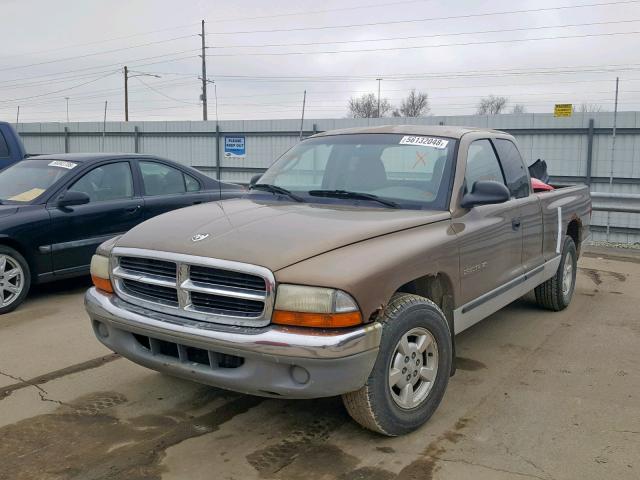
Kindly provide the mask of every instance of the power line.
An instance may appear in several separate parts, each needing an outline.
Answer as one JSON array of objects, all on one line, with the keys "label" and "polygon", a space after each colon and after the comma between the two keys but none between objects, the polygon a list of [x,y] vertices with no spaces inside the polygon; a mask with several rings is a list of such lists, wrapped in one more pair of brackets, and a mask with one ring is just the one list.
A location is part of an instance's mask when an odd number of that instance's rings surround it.
[{"label": "power line", "polygon": [[[125,63],[138,67],[172,62],[194,57],[195,55],[184,56],[173,59],[139,64],[135,64],[138,62],[166,57],[170,57],[174,55],[180,55],[184,53],[190,53],[200,51],[200,49],[190,49],[181,51],[147,57],[144,57],[131,60],[126,60],[115,63],[98,65],[94,66],[60,72],[30,76],[21,78],[0,81],[0,84],[4,84],[14,82],[39,78],[55,77],[59,75],[70,73],[85,72],[101,68],[114,67],[119,67]],[[95,74],[100,72],[92,72]]]},{"label": "power line", "polygon": [[137,80],[150,90],[166,98],[176,102],[187,104],[193,106],[198,106],[201,104],[197,103],[187,102],[170,96],[156,89],[142,80],[141,78],[137,77],[135,77]]},{"label": "power line", "polygon": [[254,20],[275,18],[292,16],[309,15],[342,11],[349,11],[363,9],[368,9],[406,4],[430,2],[434,0],[406,0],[402,1],[390,2],[387,3],[371,4],[356,6],[310,11],[285,13],[250,17],[244,17],[226,18],[222,20],[207,20],[207,23],[226,23],[237,20],[240,21]]},{"label": "power line", "polygon": [[75,85],[74,86],[61,89],[54,91],[41,94],[18,98],[10,99],[0,100],[0,103],[3,103],[26,100],[46,96],[71,90],[85,85],[90,84],[119,72],[117,70],[106,75],[101,76],[92,80]]},{"label": "power line", "polygon": [[188,35],[157,41],[125,47],[97,52],[79,55],[57,59],[22,65],[2,68],[1,67],[0,72],[20,69],[56,63],[85,58],[133,49],[138,48],[155,45],[188,38],[195,36],[195,35]]},{"label": "power line", "polygon": [[[226,18],[219,20],[207,20],[207,23],[227,23],[231,21],[240,20],[245,21],[250,20],[276,18],[290,16],[309,15],[332,12],[374,8],[404,4],[429,2],[434,0],[405,0],[401,1],[391,2],[376,4],[370,4],[358,6],[310,11],[285,13],[250,17],[242,17]],[[109,38],[90,42],[86,42],[59,47],[41,50],[16,53],[0,56],[0,58],[10,58],[18,56],[22,57],[37,54],[46,53],[74,48],[100,44],[163,32],[194,27],[200,25],[200,22],[169,27],[143,32],[128,35]]]},{"label": "power line", "polygon": [[584,8],[638,3],[638,0],[619,0],[617,1],[560,6],[531,9],[526,9],[479,13],[453,16],[429,17],[417,19],[413,19],[390,21],[340,25],[330,25],[275,29],[249,30],[241,31],[211,32],[207,35],[224,35],[241,34],[264,33],[303,31],[349,28],[356,28],[361,27],[412,23],[429,22],[445,20],[452,20],[514,14],[564,10],[578,8]]},{"label": "power line", "polygon": [[212,49],[243,48],[287,47],[294,46],[305,46],[320,45],[343,44],[404,40],[469,35],[496,33],[502,33],[534,30],[566,28],[589,26],[598,26],[618,24],[639,22],[640,18],[639,19],[627,20],[596,22],[579,23],[549,26],[523,27],[504,29],[473,31],[445,33],[426,35],[419,35],[395,37],[383,37],[364,39],[316,42],[259,44],[245,45],[219,45],[207,48]]},{"label": "power line", "polygon": [[18,56],[23,57],[25,56],[51,52],[80,47],[84,48],[88,46],[111,42],[141,36],[149,35],[160,32],[188,28],[190,28],[198,24],[188,24],[185,25],[170,27],[144,32],[143,32],[100,40],[75,44],[36,51],[23,52],[0,56],[0,58],[9,58]]},{"label": "power line", "polygon": [[511,39],[484,41],[450,43],[430,45],[406,46],[375,48],[362,49],[323,51],[291,52],[261,52],[239,53],[213,54],[209,56],[219,57],[258,56],[274,56],[307,55],[334,54],[374,52],[376,53],[392,51],[422,49],[458,46],[469,46],[508,43],[517,43],[535,41],[566,39],[609,36],[638,34],[640,31],[633,31],[629,32],[618,32],[591,34],[570,35],[560,36],[538,37],[519,39]]}]

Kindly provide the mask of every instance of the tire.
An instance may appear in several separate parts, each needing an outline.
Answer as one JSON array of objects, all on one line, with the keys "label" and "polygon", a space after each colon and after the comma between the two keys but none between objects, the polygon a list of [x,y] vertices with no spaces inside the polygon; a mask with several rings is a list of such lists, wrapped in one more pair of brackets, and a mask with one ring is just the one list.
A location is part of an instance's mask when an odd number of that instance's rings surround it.
[{"label": "tire", "polygon": [[[382,317],[383,329],[379,352],[373,369],[366,383],[361,389],[342,395],[343,402],[350,416],[363,427],[386,436],[396,436],[408,433],[423,425],[433,414],[441,401],[447,386],[452,366],[452,340],[447,320],[438,306],[426,298],[410,294],[395,294]],[[414,402],[406,401],[409,396],[402,396],[411,382]],[[401,346],[400,341],[404,338],[409,341]],[[423,368],[426,363],[434,368]]]},{"label": "tire", "polygon": [[577,252],[575,244],[571,237],[565,236],[560,263],[557,271],[554,276],[535,288],[535,295],[537,304],[542,307],[554,311],[560,311],[566,308],[570,304],[575,288],[577,265]]},{"label": "tire", "polygon": [[0,315],[13,311],[23,302],[27,295],[31,284],[31,279],[30,270],[28,264],[22,255],[14,249],[8,246],[0,245]]}]

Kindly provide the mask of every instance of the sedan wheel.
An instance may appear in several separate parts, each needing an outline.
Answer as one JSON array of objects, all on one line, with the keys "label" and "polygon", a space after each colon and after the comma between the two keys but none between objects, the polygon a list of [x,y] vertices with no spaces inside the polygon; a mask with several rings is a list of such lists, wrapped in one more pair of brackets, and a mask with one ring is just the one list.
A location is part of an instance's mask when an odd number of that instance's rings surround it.
[{"label": "sedan wheel", "polygon": [[25,282],[24,273],[20,264],[12,257],[4,254],[0,256],[0,309],[10,305],[18,299],[24,288]]},{"label": "sedan wheel", "polygon": [[29,265],[21,254],[11,247],[0,245],[0,314],[8,313],[18,307],[24,300],[30,288],[31,280]]}]

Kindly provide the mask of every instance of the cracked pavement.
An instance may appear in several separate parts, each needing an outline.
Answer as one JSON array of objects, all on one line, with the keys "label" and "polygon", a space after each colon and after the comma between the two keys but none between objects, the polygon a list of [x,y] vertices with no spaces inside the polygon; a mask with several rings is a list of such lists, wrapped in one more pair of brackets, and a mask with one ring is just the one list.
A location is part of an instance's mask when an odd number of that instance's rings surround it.
[{"label": "cracked pavement", "polygon": [[359,428],[346,414],[338,398],[292,401],[256,398],[206,387],[155,373],[110,353],[95,340],[81,302],[87,283],[84,279],[42,287],[17,311],[0,318],[0,480],[53,479],[301,479],[309,480],[354,479],[562,479],[640,479],[640,372],[637,365],[640,342],[640,261],[625,261],[599,253],[581,258],[576,295],[570,309],[559,313],[546,312],[525,301],[518,301],[458,336],[459,368],[438,411],[423,428],[402,438],[384,438]]}]

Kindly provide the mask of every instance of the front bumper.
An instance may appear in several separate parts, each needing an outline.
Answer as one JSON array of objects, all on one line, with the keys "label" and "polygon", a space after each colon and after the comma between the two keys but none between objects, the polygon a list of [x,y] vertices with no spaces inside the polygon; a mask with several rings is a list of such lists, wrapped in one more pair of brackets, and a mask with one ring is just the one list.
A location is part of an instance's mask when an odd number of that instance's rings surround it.
[{"label": "front bumper", "polygon": [[[377,323],[351,329],[321,330],[287,327],[272,325],[260,328],[238,327],[214,324],[181,318],[156,312],[125,302],[116,296],[92,288],[85,294],[85,305],[98,340],[110,349],[135,362],[155,370],[209,385],[254,395],[291,398],[313,398],[333,396],[356,390],[364,384],[374,365],[381,337],[381,325]],[[217,359],[225,359],[220,364]]]}]

